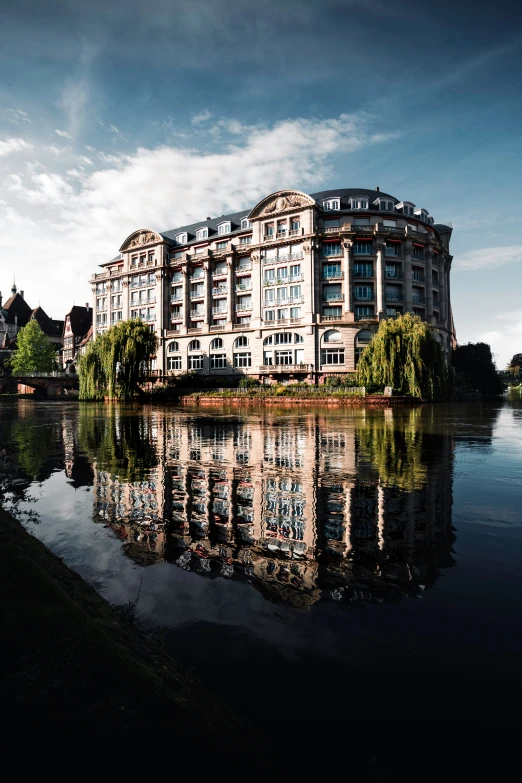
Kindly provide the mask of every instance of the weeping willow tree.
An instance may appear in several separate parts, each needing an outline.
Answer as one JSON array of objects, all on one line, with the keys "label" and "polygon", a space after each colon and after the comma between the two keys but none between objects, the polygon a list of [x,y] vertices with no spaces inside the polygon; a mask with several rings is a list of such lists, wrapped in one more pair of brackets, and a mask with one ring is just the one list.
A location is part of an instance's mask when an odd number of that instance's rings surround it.
[{"label": "weeping willow tree", "polygon": [[433,329],[418,316],[407,313],[396,318],[382,321],[373,340],[364,350],[357,365],[357,380],[360,385],[368,387],[382,387],[389,386],[401,394],[431,400],[448,400],[450,389],[450,372],[442,354],[441,347],[435,337]]},{"label": "weeping willow tree", "polygon": [[150,369],[150,358],[156,353],[157,341],[155,334],[140,320],[134,319],[116,324],[89,344],[87,350],[78,363],[79,385],[80,383],[79,397],[83,400],[99,400],[104,398],[124,400],[132,399],[138,393],[140,384],[146,380]]}]

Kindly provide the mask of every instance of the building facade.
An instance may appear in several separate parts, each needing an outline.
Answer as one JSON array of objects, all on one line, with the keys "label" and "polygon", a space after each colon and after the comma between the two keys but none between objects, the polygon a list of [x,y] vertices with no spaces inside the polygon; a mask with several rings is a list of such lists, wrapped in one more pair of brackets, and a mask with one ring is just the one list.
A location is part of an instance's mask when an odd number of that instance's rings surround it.
[{"label": "building facade", "polygon": [[145,228],[132,233],[124,242],[117,257],[101,265],[104,270],[90,278],[94,297],[94,337],[119,321],[137,317],[150,324],[158,338],[158,350],[152,367],[161,377],[190,371],[218,376],[253,376],[265,382],[322,381],[329,375],[354,371],[361,350],[371,341],[380,320],[406,312],[415,313],[434,326],[445,356],[449,356],[453,330],[450,294],[450,226],[435,223],[426,210],[377,190],[339,189],[310,195],[294,190],[279,191],[264,198],[253,209],[159,233]]},{"label": "building facade", "polygon": [[93,318],[92,309],[87,302],[86,307],[78,306],[73,306],[65,317],[63,335],[63,343],[62,364],[64,368],[74,364],[81,349],[92,330],[92,322]]}]

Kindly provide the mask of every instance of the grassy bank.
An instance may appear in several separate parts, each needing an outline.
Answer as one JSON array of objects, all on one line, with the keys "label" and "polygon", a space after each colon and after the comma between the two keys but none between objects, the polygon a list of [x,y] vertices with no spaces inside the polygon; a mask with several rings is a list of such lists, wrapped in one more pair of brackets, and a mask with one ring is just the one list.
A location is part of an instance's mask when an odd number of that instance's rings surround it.
[{"label": "grassy bank", "polygon": [[65,730],[95,732],[108,738],[120,735],[138,736],[167,731],[187,752],[204,744],[206,752],[217,749],[222,741],[222,732],[234,737],[243,752],[247,751],[249,742],[246,730],[227,708],[205,692],[191,676],[181,672],[159,644],[145,636],[129,618],[128,613],[110,605],[7,513],[0,509],[0,608],[3,618],[3,647],[4,661],[2,703],[11,727],[23,726],[23,731],[38,726],[39,736]]}]

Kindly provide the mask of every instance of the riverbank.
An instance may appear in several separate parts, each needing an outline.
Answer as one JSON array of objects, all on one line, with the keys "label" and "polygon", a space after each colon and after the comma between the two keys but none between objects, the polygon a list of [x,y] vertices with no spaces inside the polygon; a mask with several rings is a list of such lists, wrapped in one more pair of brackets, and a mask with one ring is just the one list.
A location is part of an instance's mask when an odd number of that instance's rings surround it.
[{"label": "riverbank", "polygon": [[236,395],[228,393],[196,394],[181,396],[177,402],[182,405],[190,404],[207,405],[221,405],[225,402],[234,405],[273,405],[282,406],[286,405],[295,406],[310,405],[360,407],[391,407],[421,404],[423,400],[411,397],[386,397],[382,395],[350,395],[346,394],[330,395],[315,394],[307,396],[303,395],[288,396],[290,395],[270,396],[258,394],[242,394]]},{"label": "riverbank", "polygon": [[225,705],[207,693],[189,673],[182,672],[157,642],[144,635],[132,620],[132,606],[121,609],[112,606],[6,512],[0,509],[0,608],[3,618],[3,672],[2,703],[11,727],[21,727],[24,734],[36,728],[39,736],[59,736],[57,732],[87,732],[113,739],[118,736],[141,737],[166,732],[187,752],[204,747],[209,753],[220,748],[223,734],[233,736],[241,752],[248,752],[249,742],[247,730]]}]

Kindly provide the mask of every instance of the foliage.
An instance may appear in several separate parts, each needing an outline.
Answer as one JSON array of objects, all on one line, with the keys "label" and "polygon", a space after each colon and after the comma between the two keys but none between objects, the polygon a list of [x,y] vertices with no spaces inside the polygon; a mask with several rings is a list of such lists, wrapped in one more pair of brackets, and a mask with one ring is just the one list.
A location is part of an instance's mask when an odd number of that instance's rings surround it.
[{"label": "foliage", "polygon": [[40,479],[51,458],[56,451],[56,445],[59,439],[59,433],[54,425],[46,423],[36,426],[33,419],[16,418],[12,423],[11,434],[12,439],[17,448],[18,456],[18,463],[22,471],[30,478],[36,480]]},{"label": "foliage", "polygon": [[443,357],[440,345],[436,339],[432,328],[418,316],[407,313],[396,318],[382,321],[373,340],[364,350],[357,365],[357,385],[364,386],[369,390],[389,386],[401,394],[431,400],[447,400],[450,392],[450,374]]},{"label": "foliage", "polygon": [[9,361],[9,365],[14,375],[27,375],[33,372],[51,372],[55,366],[55,347],[49,340],[36,320],[30,320],[17,334],[17,349]]},{"label": "foliage", "polygon": [[239,388],[244,389],[250,389],[255,388],[260,386],[260,382],[257,379],[246,376],[241,379],[239,383]]},{"label": "foliage", "polygon": [[471,388],[485,394],[495,395],[503,393],[503,384],[497,372],[494,364],[490,346],[485,343],[468,344],[459,346],[452,353],[452,364],[455,369],[465,380]]},{"label": "foliage", "polygon": [[510,368],[514,368],[518,367],[518,368],[522,367],[522,353],[517,353],[515,354],[514,354],[508,366]]},{"label": "foliage", "polygon": [[356,382],[356,373],[349,373],[344,375],[330,375],[326,377],[324,385],[329,388],[342,387],[351,387],[355,386]]},{"label": "foliage", "polygon": [[83,400],[100,400],[106,396],[111,399],[128,400],[133,398],[139,390],[139,385],[147,380],[150,369],[150,358],[155,354],[157,346],[157,338],[148,326],[138,319],[134,319],[116,324],[89,344],[85,353],[78,362],[80,389],[79,397]]}]

